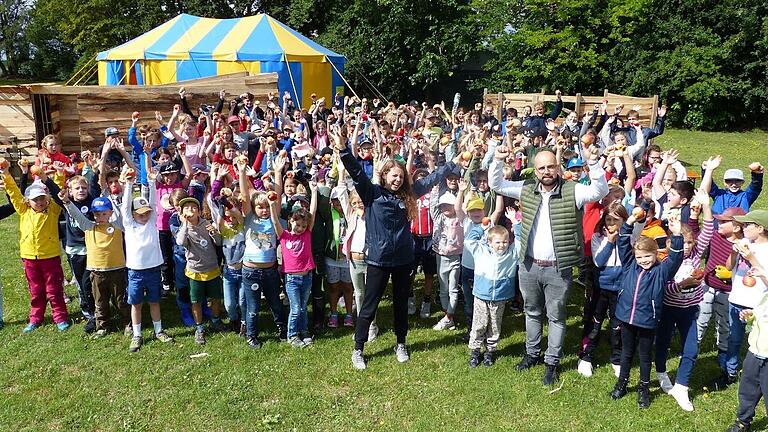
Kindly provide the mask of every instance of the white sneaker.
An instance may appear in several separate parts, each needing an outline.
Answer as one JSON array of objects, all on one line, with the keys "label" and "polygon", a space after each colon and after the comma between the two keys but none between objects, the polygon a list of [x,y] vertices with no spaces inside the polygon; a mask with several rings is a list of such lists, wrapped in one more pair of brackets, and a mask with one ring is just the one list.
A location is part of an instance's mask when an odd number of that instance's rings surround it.
[{"label": "white sneaker", "polygon": [[673,386],[669,377],[667,373],[665,372],[657,372],[657,377],[661,388],[664,393],[669,393]]},{"label": "white sneaker", "polygon": [[353,367],[358,370],[364,370],[366,369],[366,365],[362,350],[356,350],[358,349],[354,350],[353,351],[351,358]]},{"label": "white sneaker", "polygon": [[439,331],[446,330],[455,330],[456,328],[454,321],[452,319],[448,319],[446,315],[432,328]]},{"label": "white sneaker", "polygon": [[618,378],[620,374],[620,365],[615,364],[611,364],[612,367],[614,372],[616,378],[617,377]]},{"label": "white sneaker", "polygon": [[420,317],[423,319],[428,319],[431,314],[431,306],[429,302],[422,302],[420,313]]},{"label": "white sneaker", "polygon": [[674,397],[680,407],[685,411],[690,412],[695,410],[689,398],[688,393],[688,387],[678,384],[674,384],[671,390],[667,393]]},{"label": "white sneaker", "polygon": [[593,373],[593,368],[592,363],[584,360],[579,360],[577,368],[578,373],[585,377],[592,377]]},{"label": "white sneaker", "polygon": [[372,342],[376,339],[378,335],[379,329],[377,325],[372,323],[369,328],[368,337],[368,342]]},{"label": "white sneaker", "polygon": [[394,350],[396,355],[397,361],[400,363],[404,363],[409,361],[410,357],[407,348],[405,344],[397,344],[397,345]]},{"label": "white sneaker", "polygon": [[413,297],[409,297],[408,300],[408,315],[415,315],[416,311],[416,305],[415,298]]}]

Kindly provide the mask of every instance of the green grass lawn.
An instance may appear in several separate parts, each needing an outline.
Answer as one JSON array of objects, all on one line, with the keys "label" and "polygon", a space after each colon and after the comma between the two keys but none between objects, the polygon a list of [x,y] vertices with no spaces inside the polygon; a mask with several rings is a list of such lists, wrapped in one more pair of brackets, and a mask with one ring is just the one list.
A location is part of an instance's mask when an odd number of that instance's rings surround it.
[{"label": "green grass lawn", "polygon": [[[181,327],[173,300],[162,302],[164,321],[178,341],[170,346],[149,340],[138,354],[127,354],[128,340],[118,333],[96,342],[84,337],[81,322],[61,334],[50,323],[32,334],[22,335],[29,307],[27,290],[18,255],[17,217],[0,221],[0,264],[4,286],[6,327],[0,334],[0,431],[35,430],[185,430],[377,430],[484,431],[722,431],[733,421],[737,404],[737,388],[711,394],[702,389],[718,372],[712,329],[704,341],[690,387],[696,412],[685,413],[652,382],[652,408],[639,411],[634,392],[616,403],[607,395],[616,381],[608,362],[607,341],[600,344],[595,375],[587,380],[576,373],[583,291],[575,287],[571,294],[561,389],[553,393],[541,385],[542,365],[522,374],[513,370],[524,351],[523,315],[506,313],[499,360],[493,368],[468,369],[466,348],[460,332],[438,332],[431,330],[439,314],[428,320],[411,319],[408,340],[413,359],[402,366],[395,361],[390,300],[384,299],[379,317],[384,334],[366,347],[368,371],[355,372],[350,365],[351,330],[341,329],[322,336],[312,348],[297,351],[276,341],[270,315],[262,313],[265,345],[260,351],[249,350],[243,340],[231,333],[212,335],[204,348],[194,345],[191,330]],[[768,134],[757,132],[724,134],[670,130],[656,141],[665,148],[678,147],[685,161],[695,165],[706,156],[719,153],[726,157],[722,167],[745,167],[755,159],[768,166]],[[768,427],[764,411],[760,407],[755,430]],[[672,376],[677,368],[677,356],[667,363]],[[77,301],[68,306],[73,317],[78,313]],[[190,354],[208,353],[206,358],[192,359]],[[637,379],[636,367],[631,378],[631,391]],[[67,287],[68,295],[75,296],[75,288]],[[764,196],[757,205],[768,207]]]}]

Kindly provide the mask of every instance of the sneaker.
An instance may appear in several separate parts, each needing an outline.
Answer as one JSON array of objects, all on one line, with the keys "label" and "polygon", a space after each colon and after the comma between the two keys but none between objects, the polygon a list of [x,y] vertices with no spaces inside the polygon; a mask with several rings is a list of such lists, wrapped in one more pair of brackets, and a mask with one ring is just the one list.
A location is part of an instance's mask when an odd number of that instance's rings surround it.
[{"label": "sneaker", "polygon": [[420,317],[423,319],[428,319],[431,314],[431,306],[429,302],[422,302],[420,313]]},{"label": "sneaker", "polygon": [[579,359],[577,369],[578,373],[585,377],[591,377],[593,374],[593,367],[591,362]]},{"label": "sneaker", "polygon": [[650,404],[650,400],[649,383],[645,382],[639,382],[637,388],[637,394],[638,392],[637,400],[639,408],[644,409],[649,408]]},{"label": "sneaker", "polygon": [[91,337],[94,339],[99,339],[105,337],[108,333],[106,329],[98,329]]},{"label": "sneaker", "polygon": [[281,341],[286,341],[288,340],[287,333],[287,328],[283,326],[278,326],[277,330],[278,338]]},{"label": "sneaker", "polygon": [[96,325],[95,318],[91,318],[87,320],[83,330],[86,334],[90,334],[94,332],[96,329]]},{"label": "sneaker", "polygon": [[556,365],[545,364],[545,373],[542,382],[545,386],[551,386],[555,384],[559,379],[559,375],[558,366]]},{"label": "sneaker", "polygon": [[299,338],[300,337],[294,336],[289,339],[289,341],[290,345],[294,348],[303,348],[307,345]]},{"label": "sneaker", "polygon": [[[377,325],[372,323],[369,328],[368,337],[368,342],[372,342],[373,341],[377,338],[379,331],[379,329]],[[354,339],[354,335],[353,333],[353,337]]]},{"label": "sneaker", "polygon": [[246,324],[243,322],[240,323],[239,333],[239,337],[244,338],[246,337]]},{"label": "sneaker", "polygon": [[69,322],[65,321],[63,322],[57,323],[56,325],[59,331],[62,332],[68,330],[71,326],[71,324]]},{"label": "sneaker", "polygon": [[455,330],[456,328],[454,321],[446,316],[444,316],[432,329],[440,331],[445,330]]},{"label": "sneaker", "polygon": [[152,335],[154,339],[158,340],[161,342],[166,343],[170,343],[174,342],[174,338],[167,334],[164,330],[160,330],[160,332],[156,333],[153,331]]},{"label": "sneaker", "polygon": [[495,361],[495,355],[493,351],[487,351],[484,353],[483,360],[483,365],[486,367],[492,367]]},{"label": "sneaker", "polygon": [[408,315],[415,315],[416,311],[416,302],[414,297],[409,297],[408,300]]},{"label": "sneaker", "polygon": [[301,333],[300,338],[302,341],[306,346],[313,345],[314,341],[313,337],[308,333]]},{"label": "sneaker", "polygon": [[398,343],[394,349],[398,363],[404,363],[409,361],[410,357],[406,345],[402,343]]},{"label": "sneaker", "polygon": [[351,358],[353,367],[358,370],[366,370],[366,364],[365,360],[363,356],[363,351],[358,349],[354,349]]},{"label": "sneaker", "polygon": [[205,336],[205,332],[202,328],[198,328],[195,332],[195,342],[200,345],[204,345],[206,342]]},{"label": "sneaker", "polygon": [[517,371],[523,371],[531,368],[535,366],[543,363],[543,357],[539,356],[533,356],[526,354],[520,362],[516,366]]},{"label": "sneaker", "polygon": [[166,298],[170,295],[171,289],[172,288],[168,285],[164,284],[162,287],[161,294],[161,298]]},{"label": "sneaker", "polygon": [[262,346],[262,342],[257,338],[253,337],[247,339],[247,345],[252,349],[260,349]]},{"label": "sneaker", "polygon": [[621,398],[627,394],[628,379],[619,378],[615,385],[613,390],[610,393],[610,395],[613,400],[617,400]]},{"label": "sneaker", "polygon": [[685,411],[690,412],[695,410],[689,398],[688,393],[688,387],[679,384],[675,384],[667,393],[674,397],[680,407]]},{"label": "sneaker", "polygon": [[614,372],[615,377],[619,378],[618,377],[620,376],[620,369],[621,369],[620,365],[615,364],[611,364],[612,368]]},{"label": "sneaker", "polygon": [[480,349],[474,349],[470,351],[469,364],[470,368],[476,368],[480,363],[480,355],[481,357]]},{"label": "sneaker", "polygon": [[142,336],[136,336],[132,337],[131,342],[129,346],[129,352],[133,353],[138,352],[141,347],[143,344],[143,340]]},{"label": "sneaker", "polygon": [[668,372],[657,372],[657,376],[659,383],[660,386],[663,392],[668,394],[673,387],[673,385],[667,373]]},{"label": "sneaker", "polygon": [[726,431],[727,432],[748,432],[751,430],[750,425],[745,424],[737,420],[736,422],[729,427]]},{"label": "sneaker", "polygon": [[124,328],[124,330],[123,335],[128,338],[132,338],[133,337],[133,333],[132,326],[130,325],[126,325]]},{"label": "sneaker", "polygon": [[213,332],[223,332],[227,329],[223,322],[219,319],[220,320],[212,320],[209,325],[209,329]]},{"label": "sneaker", "polygon": [[465,343],[469,343],[469,342],[471,338],[471,331],[466,331],[462,336],[462,341]]},{"label": "sneaker", "polygon": [[329,318],[327,326],[330,328],[338,328],[338,315],[334,313],[332,313]]},{"label": "sneaker", "polygon": [[39,328],[39,324],[29,323],[23,328],[22,333],[29,333]]},{"label": "sneaker", "polygon": [[353,318],[351,315],[347,314],[344,318],[343,325],[345,327],[354,327],[354,323]]}]

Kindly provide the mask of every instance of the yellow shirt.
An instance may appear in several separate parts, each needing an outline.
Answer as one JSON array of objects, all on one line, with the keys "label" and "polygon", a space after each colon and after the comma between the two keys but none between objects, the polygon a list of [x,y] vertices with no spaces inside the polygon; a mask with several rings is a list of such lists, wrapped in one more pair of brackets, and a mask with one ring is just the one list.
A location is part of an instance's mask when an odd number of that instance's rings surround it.
[{"label": "yellow shirt", "polygon": [[60,256],[59,227],[58,221],[62,211],[61,207],[52,200],[46,209],[41,212],[34,211],[25,200],[14,180],[9,174],[3,174],[7,193],[14,208],[19,216],[19,250],[21,258],[28,259],[46,259]]},{"label": "yellow shirt", "polygon": [[123,232],[112,224],[104,224],[102,225],[95,225],[92,229],[84,231],[87,254],[87,269],[91,270],[104,271],[124,268],[126,263],[123,245]]}]

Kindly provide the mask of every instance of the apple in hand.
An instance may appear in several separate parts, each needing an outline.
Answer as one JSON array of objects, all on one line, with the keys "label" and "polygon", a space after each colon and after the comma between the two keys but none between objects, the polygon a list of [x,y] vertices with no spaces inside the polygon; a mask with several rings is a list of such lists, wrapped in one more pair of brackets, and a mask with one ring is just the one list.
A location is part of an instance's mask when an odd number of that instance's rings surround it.
[{"label": "apple in hand", "polygon": [[632,215],[638,220],[645,218],[646,214],[645,210],[644,210],[640,207],[635,207],[632,212]]},{"label": "apple in hand", "polygon": [[267,199],[272,202],[276,201],[278,198],[278,196],[276,192],[275,191],[271,191],[267,193]]},{"label": "apple in hand", "polygon": [[742,282],[746,287],[754,287],[756,284],[756,278],[753,276],[748,274],[743,277]]}]

